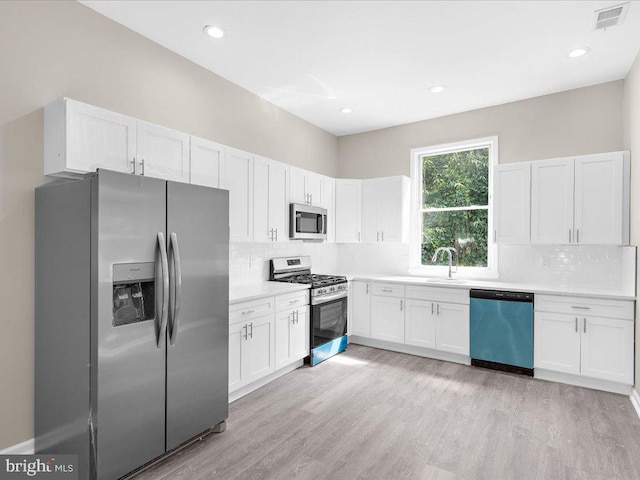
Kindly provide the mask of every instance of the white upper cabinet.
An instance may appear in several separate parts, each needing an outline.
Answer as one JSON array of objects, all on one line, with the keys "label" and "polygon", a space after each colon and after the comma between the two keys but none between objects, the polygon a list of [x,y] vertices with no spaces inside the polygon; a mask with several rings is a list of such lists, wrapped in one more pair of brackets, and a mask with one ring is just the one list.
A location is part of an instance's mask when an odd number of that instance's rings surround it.
[{"label": "white upper cabinet", "polygon": [[533,162],[531,168],[532,181],[531,186],[531,244],[564,244],[572,242],[573,230],[573,207],[574,163],[573,159],[557,159]]},{"label": "white upper cabinet", "polygon": [[149,123],[138,121],[136,126],[138,174],[146,176],[189,183],[189,149],[190,135],[180,132],[157,126]]},{"label": "white upper cabinet", "polygon": [[303,204],[322,207],[326,207],[324,197],[324,176],[302,169],[295,167],[290,167],[290,173],[291,177],[290,184],[290,202],[293,203]]},{"label": "white upper cabinet", "polygon": [[493,200],[494,222],[494,242],[504,244],[527,244],[530,240],[531,182],[531,164],[526,162],[498,165],[494,171],[494,196]]},{"label": "white upper cabinet", "polygon": [[324,191],[323,198],[327,212],[327,237],[326,241],[331,243],[335,242],[335,187],[336,183],[335,179],[328,177],[324,177]]},{"label": "white upper cabinet", "polygon": [[191,141],[190,168],[190,183],[198,185],[220,188],[222,183],[225,148],[224,146],[201,138],[192,136]]},{"label": "white upper cabinet", "polygon": [[361,213],[362,191],[362,180],[357,180],[337,179],[335,190],[335,241],[338,243],[357,243],[361,241]]},{"label": "white upper cabinet", "polygon": [[253,172],[253,155],[247,152],[228,147],[225,150],[223,171],[224,175],[221,187],[229,190],[229,208],[230,242],[249,242],[253,240]]},{"label": "white upper cabinet", "polygon": [[381,242],[402,242],[408,240],[409,178],[402,176],[362,180],[362,242],[370,243]]},{"label": "white upper cabinet", "polygon": [[257,242],[270,242],[275,241],[284,242],[288,241],[288,202],[289,170],[286,165],[260,156],[254,156],[254,182],[253,215],[254,221],[253,240]]},{"label": "white upper cabinet", "polygon": [[629,162],[625,161],[623,152],[592,155],[576,158],[575,163],[575,217],[574,221],[575,233],[574,243],[605,245],[603,244],[624,245],[629,243],[629,175]]},{"label": "white upper cabinet", "polygon": [[629,243],[629,159],[628,152],[614,152],[605,154],[589,155],[574,158],[532,162],[531,222],[531,242],[535,244],[558,244],[625,245]]},{"label": "white upper cabinet", "polygon": [[45,142],[44,171],[45,175],[74,176],[94,171],[99,168],[184,182],[189,182],[189,162],[190,136],[184,133],[168,129],[66,98],[60,98],[45,107],[44,136]]},{"label": "white upper cabinet", "polygon": [[94,171],[99,167],[126,173],[134,173],[136,150],[136,120],[113,112],[65,98],[59,98],[44,108],[44,175],[71,176]]}]

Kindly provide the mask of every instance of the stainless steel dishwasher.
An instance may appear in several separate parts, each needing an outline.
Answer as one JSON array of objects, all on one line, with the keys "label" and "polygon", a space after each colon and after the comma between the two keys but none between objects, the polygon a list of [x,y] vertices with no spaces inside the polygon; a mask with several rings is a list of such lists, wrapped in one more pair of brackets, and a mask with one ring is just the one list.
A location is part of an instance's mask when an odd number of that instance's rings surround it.
[{"label": "stainless steel dishwasher", "polygon": [[471,289],[470,294],[470,347],[471,365],[501,370],[533,376],[533,293],[490,290]]}]

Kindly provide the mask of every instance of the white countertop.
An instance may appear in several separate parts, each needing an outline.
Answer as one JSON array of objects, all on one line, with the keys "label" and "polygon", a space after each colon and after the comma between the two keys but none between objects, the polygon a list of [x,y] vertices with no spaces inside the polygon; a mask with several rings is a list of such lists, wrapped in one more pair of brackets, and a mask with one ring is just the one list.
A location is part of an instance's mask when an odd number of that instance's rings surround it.
[{"label": "white countertop", "polygon": [[304,284],[299,284],[267,281],[259,283],[232,287],[229,290],[229,304],[233,304],[255,299],[271,296],[290,293],[300,291],[308,290],[311,286]]},{"label": "white countertop", "polygon": [[439,287],[466,289],[477,288],[481,288],[512,291],[521,291],[532,292],[535,294],[559,294],[586,297],[594,297],[623,300],[636,300],[635,295],[620,291],[599,289],[597,290],[577,289],[569,287],[563,287],[547,286],[522,283],[507,282],[496,280],[468,279],[461,279],[458,281],[452,281],[442,278],[411,276],[394,276],[370,274],[351,274],[346,277],[351,280],[377,281],[381,282],[400,283],[417,285]]}]

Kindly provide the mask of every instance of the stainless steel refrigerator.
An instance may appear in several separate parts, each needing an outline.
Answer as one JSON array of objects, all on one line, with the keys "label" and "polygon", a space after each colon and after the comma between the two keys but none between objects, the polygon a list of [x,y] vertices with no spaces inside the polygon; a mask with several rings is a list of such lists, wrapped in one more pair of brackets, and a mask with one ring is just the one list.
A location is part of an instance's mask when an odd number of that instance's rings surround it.
[{"label": "stainless steel refrigerator", "polygon": [[228,191],[101,170],[82,179],[51,183],[36,189],[35,382],[35,452],[79,455],[79,479],[115,480],[172,450],[204,432],[224,430],[228,409],[228,264],[229,218]]}]

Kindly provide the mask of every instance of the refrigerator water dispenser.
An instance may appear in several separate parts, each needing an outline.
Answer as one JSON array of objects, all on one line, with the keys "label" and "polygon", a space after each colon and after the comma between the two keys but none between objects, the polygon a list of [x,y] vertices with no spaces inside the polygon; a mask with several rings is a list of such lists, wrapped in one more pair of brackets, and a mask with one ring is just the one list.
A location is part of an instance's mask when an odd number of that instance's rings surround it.
[{"label": "refrigerator water dispenser", "polygon": [[155,263],[130,263],[128,264],[113,264],[113,318],[112,323],[114,327],[155,319]]}]

